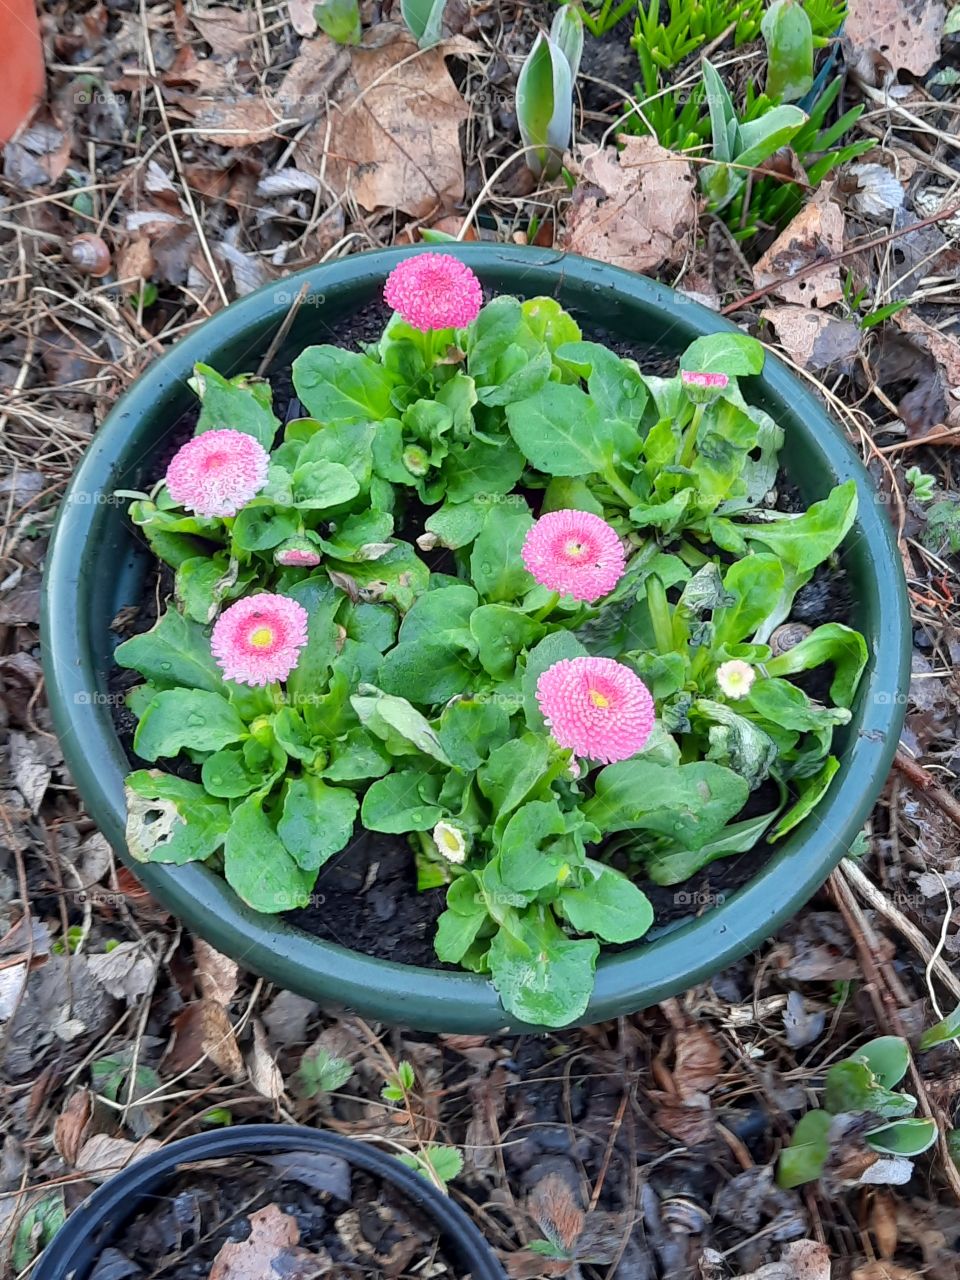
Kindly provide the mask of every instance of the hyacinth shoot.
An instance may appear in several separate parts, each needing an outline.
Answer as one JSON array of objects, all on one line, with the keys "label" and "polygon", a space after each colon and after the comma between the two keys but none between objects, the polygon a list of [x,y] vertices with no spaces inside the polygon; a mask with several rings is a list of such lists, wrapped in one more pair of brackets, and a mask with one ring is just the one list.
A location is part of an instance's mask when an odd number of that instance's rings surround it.
[{"label": "hyacinth shoot", "polygon": [[226,678],[242,684],[261,686],[286,679],[297,664],[300,652],[307,640],[308,613],[299,603],[283,595],[261,593],[243,599],[230,606],[221,614],[214,627],[211,642],[211,649]]},{"label": "hyacinth shoot", "polygon": [[537,682],[536,697],[551,733],[560,746],[570,749],[576,754],[604,764],[632,758],[646,744],[654,725],[654,704],[648,688],[633,671],[612,659],[603,657],[579,657],[559,661],[543,672]]},{"label": "hyacinth shoot", "polygon": [[205,432],[191,439],[178,450],[168,468],[165,479],[172,500],[198,515],[206,517],[232,517],[266,485],[269,467],[269,456],[257,440],[243,432],[231,429],[221,429]]},{"label": "hyacinth shoot", "polygon": [[451,255],[430,252],[403,259],[387,277],[384,292],[385,301],[409,324],[422,332],[465,327],[475,319],[483,303],[482,290],[479,280],[469,268]]},{"label": "hyacinth shoot", "polygon": [[564,509],[545,514],[531,527],[524,541],[522,556],[525,567],[539,583],[564,596],[572,596],[575,600],[591,602],[609,594],[622,576],[625,566],[624,550],[619,537],[613,528],[593,513]]}]

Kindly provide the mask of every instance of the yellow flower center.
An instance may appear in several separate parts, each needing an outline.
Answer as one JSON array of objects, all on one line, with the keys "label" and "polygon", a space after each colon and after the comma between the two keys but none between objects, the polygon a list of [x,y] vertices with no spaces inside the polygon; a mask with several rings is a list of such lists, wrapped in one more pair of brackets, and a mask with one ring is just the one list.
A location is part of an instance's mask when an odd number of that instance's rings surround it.
[{"label": "yellow flower center", "polygon": [[272,629],[268,626],[264,625],[257,628],[251,633],[249,638],[252,645],[257,648],[264,648],[268,647],[273,643],[274,637]]},{"label": "yellow flower center", "polygon": [[445,830],[440,833],[440,840],[443,846],[448,850],[452,852],[459,852],[460,845],[460,841],[454,833],[448,830]]},{"label": "yellow flower center", "polygon": [[584,555],[586,550],[583,544],[577,540],[571,539],[565,545],[565,552],[570,558],[577,559],[581,559]]},{"label": "yellow flower center", "polygon": [[599,691],[595,689],[590,689],[589,694],[590,700],[594,706],[601,709],[605,709],[610,706],[610,702],[608,698]]}]

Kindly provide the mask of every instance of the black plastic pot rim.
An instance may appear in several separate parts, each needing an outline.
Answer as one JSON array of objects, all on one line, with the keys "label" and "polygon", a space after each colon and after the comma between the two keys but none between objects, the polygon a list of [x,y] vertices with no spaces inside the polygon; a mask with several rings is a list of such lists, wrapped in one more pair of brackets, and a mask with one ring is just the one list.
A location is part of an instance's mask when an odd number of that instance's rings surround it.
[{"label": "black plastic pot rim", "polygon": [[[224,880],[201,865],[136,864],[125,850],[123,779],[130,767],[110,719],[104,634],[110,620],[93,614],[94,578],[122,517],[96,495],[110,495],[131,468],[157,447],[190,397],[185,384],[196,360],[220,366],[229,374],[257,366],[304,281],[310,286],[287,342],[337,341],[323,309],[353,311],[381,293],[383,280],[398,261],[422,248],[364,253],[301,272],[234,303],[179,342],[137,380],[98,431],[65,496],[47,562],[43,608],[43,658],[53,716],[67,762],[90,813],[113,846],[157,898],[211,944],[264,977],[312,998],[355,1009],[386,1022],[432,1031],[488,1033],[504,1028],[532,1029],[504,1012],[491,982],[479,975],[400,965],[312,937],[278,919],[253,912],[238,900]],[[762,374],[745,382],[746,396],[777,416],[786,429],[785,466],[809,503],[846,479],[854,479],[860,504],[857,520],[843,547],[860,614],[852,620],[866,633],[871,659],[856,702],[839,773],[814,813],[786,838],[751,881],[701,916],[667,928],[630,950],[601,954],[593,995],[580,1023],[591,1023],[649,1006],[710,977],[771,936],[820,886],[856,837],[886,778],[902,724],[910,660],[909,610],[903,571],[889,521],[858,456],[804,384],[769,353]],[[563,304],[597,318],[606,331],[657,342],[666,351],[680,351],[700,334],[738,330],[728,321],[662,285],[608,265],[554,251],[477,243],[443,246],[474,268],[489,291],[556,295]]]},{"label": "black plastic pot rim", "polygon": [[76,1209],[41,1256],[32,1274],[32,1280],[86,1280],[98,1256],[137,1213],[145,1197],[175,1174],[181,1166],[199,1161],[287,1152],[309,1151],[332,1155],[390,1184],[436,1224],[440,1237],[459,1265],[476,1280],[505,1280],[505,1275],[487,1241],[462,1209],[417,1172],[370,1144],[302,1126],[265,1124],[227,1128],[183,1138],[133,1162],[103,1184]]}]

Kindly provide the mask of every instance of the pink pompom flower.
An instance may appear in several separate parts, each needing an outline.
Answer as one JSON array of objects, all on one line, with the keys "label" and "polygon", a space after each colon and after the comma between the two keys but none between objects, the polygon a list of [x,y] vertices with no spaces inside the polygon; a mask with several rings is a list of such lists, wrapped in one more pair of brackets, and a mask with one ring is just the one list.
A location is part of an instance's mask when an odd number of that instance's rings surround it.
[{"label": "pink pompom flower", "polygon": [[615,530],[596,514],[569,509],[546,513],[528,531],[522,549],[522,562],[537,582],[562,595],[568,595],[579,601],[594,601],[611,592],[625,570],[624,548]]},{"label": "pink pompom flower", "polygon": [[387,277],[384,292],[385,301],[411,326],[423,332],[466,327],[477,317],[483,303],[482,288],[476,275],[464,264],[449,254],[427,252],[403,259]]},{"label": "pink pompom flower", "polygon": [[727,374],[720,372],[710,372],[683,370],[680,375],[682,384],[690,401],[696,404],[701,403],[706,403],[717,397],[728,387],[730,380]]},{"label": "pink pompom flower", "polygon": [[604,763],[628,759],[641,750],[648,740],[654,726],[654,703],[648,688],[632,670],[608,657],[578,657],[559,661],[543,672],[537,682],[536,696],[547,725],[557,743],[581,756]]},{"label": "pink pompom flower", "polygon": [[242,684],[261,686],[286,679],[298,662],[300,651],[307,642],[308,613],[300,604],[289,598],[278,594],[262,593],[244,598],[229,607],[220,615],[213,629],[211,649],[226,678]]},{"label": "pink pompom flower", "polygon": [[178,450],[168,467],[165,479],[172,500],[203,517],[232,517],[265,486],[268,477],[269,455],[256,439],[245,433],[231,428],[205,432],[191,439]]}]

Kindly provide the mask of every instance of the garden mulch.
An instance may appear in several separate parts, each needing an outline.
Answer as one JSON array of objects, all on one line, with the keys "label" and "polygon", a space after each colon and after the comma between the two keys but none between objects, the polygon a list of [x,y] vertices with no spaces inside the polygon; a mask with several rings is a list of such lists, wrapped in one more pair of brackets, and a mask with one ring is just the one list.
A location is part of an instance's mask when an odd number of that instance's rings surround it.
[{"label": "garden mulch", "polygon": [[[834,1152],[826,1178],[789,1193],[774,1185],[775,1159],[833,1063],[874,1034],[918,1035],[960,1001],[960,790],[958,784],[960,479],[954,450],[960,423],[958,37],[938,4],[853,0],[842,105],[867,104],[856,129],[877,147],[809,196],[793,227],[742,244],[718,218],[644,198],[641,158],[661,160],[642,139],[616,160],[617,98],[600,81],[634,92],[624,39],[610,39],[585,57],[571,166],[580,187],[536,182],[516,157],[515,74],[549,5],[450,0],[445,46],[419,56],[401,33],[397,3],[362,5],[368,50],[354,59],[315,34],[309,2],[204,7],[119,0],[81,5],[43,0],[49,98],[24,135],[4,149],[0,204],[0,920],[0,1271],[25,1274],[45,1226],[138,1152],[223,1122],[296,1121],[412,1151],[450,1143],[465,1155],[449,1190],[487,1236],[512,1277],[735,1280],[957,1280],[960,1243],[960,1057],[954,1044],[920,1055],[906,1085],[944,1134],[902,1187],[861,1184],[854,1150]],[[788,927],[740,964],[661,1006],[609,1024],[541,1036],[424,1036],[333,1014],[251,976],[185,932],[118,862],[79,804],[50,724],[40,667],[39,582],[56,505],[81,453],[122,390],[162,350],[231,299],[307,264],[417,238],[428,225],[466,236],[589,248],[695,294],[764,339],[820,394],[863,455],[898,534],[913,610],[914,673],[898,760],[859,847]],[[399,1103],[380,1096],[403,1060],[416,1080]],[[915,465],[934,478],[935,501],[919,503],[905,475]],[[364,1274],[395,1274],[387,1263],[367,1261]],[[294,1204],[279,1193],[250,1212]],[[714,60],[736,69],[736,55],[721,46]],[[548,1239],[554,1259],[528,1247]]]}]

